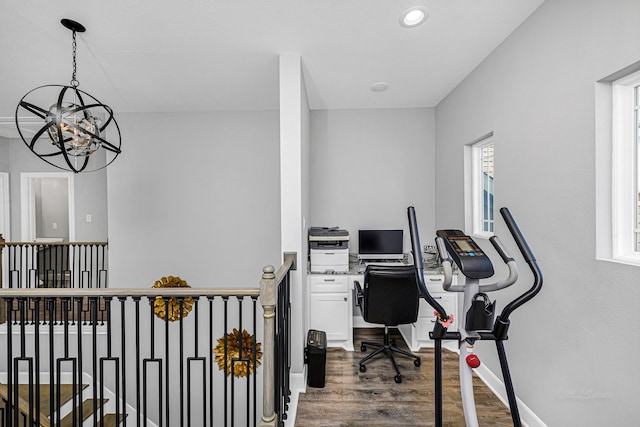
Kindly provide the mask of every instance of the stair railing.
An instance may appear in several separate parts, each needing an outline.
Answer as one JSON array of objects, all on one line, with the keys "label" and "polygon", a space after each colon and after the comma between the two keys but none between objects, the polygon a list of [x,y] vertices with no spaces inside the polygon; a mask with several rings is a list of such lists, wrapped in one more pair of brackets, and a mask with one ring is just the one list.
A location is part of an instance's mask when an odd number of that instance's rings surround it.
[{"label": "stair railing", "polygon": [[[8,321],[0,326],[0,426],[89,425],[172,426],[196,425],[201,426],[284,426],[289,399],[290,341],[290,271],[294,262],[287,260],[277,271],[271,266],[264,267],[259,288],[226,289],[216,288],[56,288],[0,288],[0,308],[5,311]],[[86,314],[80,318],[73,311]]]},{"label": "stair railing", "polygon": [[0,272],[4,270],[6,278],[0,273],[0,287],[7,288],[34,288],[39,287],[56,288],[60,287],[71,288],[108,288],[108,242],[6,242],[0,233]]}]

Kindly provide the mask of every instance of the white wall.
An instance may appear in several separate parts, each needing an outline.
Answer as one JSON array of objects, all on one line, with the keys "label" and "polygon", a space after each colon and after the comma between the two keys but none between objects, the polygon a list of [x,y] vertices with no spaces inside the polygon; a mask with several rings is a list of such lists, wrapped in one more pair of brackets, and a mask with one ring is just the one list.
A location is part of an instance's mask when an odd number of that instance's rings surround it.
[{"label": "white wall", "polygon": [[[107,209],[107,169],[93,172],[76,174],[74,178],[76,230],[75,231],[76,241],[106,241],[108,232]],[[0,169],[6,160],[6,169],[10,174],[11,222],[11,236],[13,241],[21,241],[21,201],[20,174],[24,172],[64,172],[48,164],[31,152],[22,140],[0,138],[0,151],[0,155],[7,153],[8,158],[0,160]],[[85,222],[86,214],[91,214],[92,222]]]},{"label": "white wall", "polygon": [[279,150],[278,112],[274,111],[244,112],[150,114],[120,114],[118,120],[126,140],[123,144],[123,154],[109,167],[108,180],[109,202],[110,287],[149,287],[161,277],[170,275],[179,276],[193,287],[258,287],[263,265],[280,263]]},{"label": "white wall", "polygon": [[[282,252],[296,252],[298,268],[290,273],[291,293],[291,345],[292,349],[291,360],[291,373],[302,374],[304,369],[303,352],[307,328],[304,313],[307,302],[307,278],[305,261],[307,250],[306,219],[309,215],[308,196],[309,173],[308,168],[309,154],[309,110],[302,69],[301,57],[297,55],[282,55],[279,62],[280,70],[280,148],[281,230]],[[301,375],[297,375],[291,388],[302,387]]]},{"label": "white wall", "polygon": [[9,146],[10,140],[4,137],[0,137],[0,171],[5,172],[9,172],[9,155],[10,157]]},{"label": "white wall", "polygon": [[[640,351],[640,286],[640,268],[595,260],[595,157],[594,122],[595,82],[639,60],[640,1],[548,0],[436,108],[436,225],[440,228],[463,228],[463,146],[488,133],[494,131],[496,151],[496,207],[509,206],[542,267],[545,283],[538,297],[513,314],[510,338],[506,343],[517,394],[549,426],[637,425],[637,407],[640,376],[635,360]],[[496,295],[500,309],[508,299],[530,285],[531,276],[522,262],[520,291],[512,290]],[[486,342],[480,347],[482,360],[495,373],[500,374],[493,346]],[[513,253],[518,252],[499,218],[497,232]]]},{"label": "white wall", "polygon": [[422,244],[432,244],[435,234],[435,212],[434,208],[435,188],[435,117],[433,109],[373,109],[369,110],[320,110],[311,112],[311,161],[310,196],[311,226],[339,226],[350,231],[350,252],[357,253],[357,229],[378,228],[401,228],[405,230],[405,251],[410,250],[410,240],[408,232],[407,207],[415,206]]}]

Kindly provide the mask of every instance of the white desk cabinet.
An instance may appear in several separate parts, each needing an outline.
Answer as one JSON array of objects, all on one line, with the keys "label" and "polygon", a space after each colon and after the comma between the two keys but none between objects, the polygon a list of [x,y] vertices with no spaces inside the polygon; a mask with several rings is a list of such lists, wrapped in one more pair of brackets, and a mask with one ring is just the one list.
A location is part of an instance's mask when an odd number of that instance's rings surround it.
[{"label": "white desk cabinet", "polygon": [[353,350],[353,344],[352,303],[348,275],[322,275],[309,275],[309,328],[325,331],[327,340],[327,347],[342,347],[348,350]]},{"label": "white desk cabinet", "polygon": [[[433,347],[434,343],[429,337],[429,333],[433,330],[437,317],[433,314],[434,310],[424,299],[420,299],[420,304],[418,318],[415,324],[405,325],[399,325],[399,329],[411,351],[416,351],[423,347]],[[445,291],[442,286],[444,279],[444,275],[425,274],[425,282],[431,295],[445,310],[449,314],[454,314],[454,321],[448,330],[454,332],[458,330],[458,323],[459,319],[458,310],[458,294]],[[443,340],[443,347],[453,350],[457,350],[458,346],[457,341]],[[457,281],[457,277],[453,276],[453,286]]]},{"label": "white desk cabinet", "polygon": [[[353,351],[353,327],[380,327],[383,325],[375,325],[364,322],[358,308],[354,306],[353,295],[354,281],[358,280],[362,285],[363,275],[359,274],[343,275],[337,274],[311,274],[308,281],[309,287],[309,328],[320,330],[326,333],[328,347],[342,347],[349,351]],[[433,330],[435,319],[432,307],[425,301],[421,299],[418,320],[415,324],[398,326],[400,331],[411,350],[416,351],[422,347],[433,347],[433,342],[429,337],[429,332]],[[456,331],[459,317],[458,310],[457,293],[446,292],[442,287],[444,276],[435,274],[425,274],[425,281],[430,293],[443,307],[447,312],[455,315],[455,320],[449,330]],[[443,346],[452,349],[457,349],[457,341],[443,341]],[[454,275],[454,284],[457,279]]]}]

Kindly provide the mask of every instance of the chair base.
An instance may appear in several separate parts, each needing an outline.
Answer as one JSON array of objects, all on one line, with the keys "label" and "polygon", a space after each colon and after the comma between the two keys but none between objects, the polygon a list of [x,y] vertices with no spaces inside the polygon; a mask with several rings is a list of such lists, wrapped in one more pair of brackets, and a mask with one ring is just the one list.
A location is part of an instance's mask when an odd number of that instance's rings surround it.
[{"label": "chair base", "polygon": [[414,359],[414,364],[417,368],[421,365],[421,361],[420,357],[397,347],[394,340],[390,341],[388,327],[385,325],[384,332],[384,343],[365,342],[363,341],[360,348],[362,352],[366,351],[369,346],[377,349],[359,361],[359,368],[360,372],[366,372],[366,367],[365,363],[379,354],[383,353],[390,359],[394,369],[396,372],[394,379],[396,383],[402,383],[402,378],[398,366],[393,355],[394,352]]}]

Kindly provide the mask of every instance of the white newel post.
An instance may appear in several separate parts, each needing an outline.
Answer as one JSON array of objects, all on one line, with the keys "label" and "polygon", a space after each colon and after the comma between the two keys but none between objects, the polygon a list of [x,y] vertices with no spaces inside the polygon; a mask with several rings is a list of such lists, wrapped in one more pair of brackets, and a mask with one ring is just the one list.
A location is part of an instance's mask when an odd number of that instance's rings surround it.
[{"label": "white newel post", "polygon": [[276,415],[274,411],[275,395],[275,380],[274,376],[275,360],[275,318],[276,296],[276,277],[273,266],[268,265],[263,268],[262,278],[260,282],[260,301],[263,308],[264,328],[263,363],[263,413],[261,421],[261,427],[275,427],[276,423]]}]

